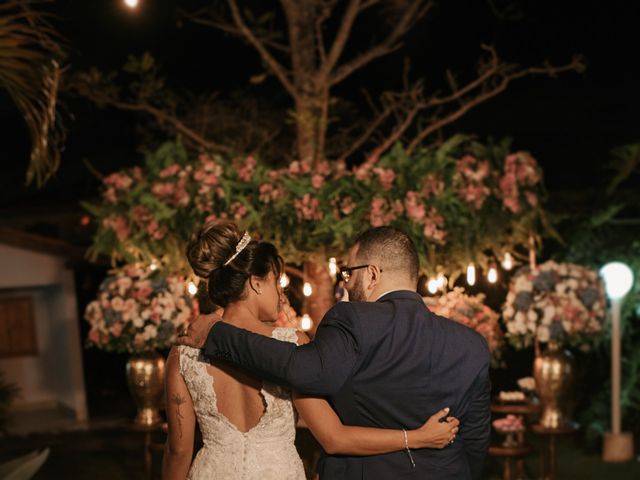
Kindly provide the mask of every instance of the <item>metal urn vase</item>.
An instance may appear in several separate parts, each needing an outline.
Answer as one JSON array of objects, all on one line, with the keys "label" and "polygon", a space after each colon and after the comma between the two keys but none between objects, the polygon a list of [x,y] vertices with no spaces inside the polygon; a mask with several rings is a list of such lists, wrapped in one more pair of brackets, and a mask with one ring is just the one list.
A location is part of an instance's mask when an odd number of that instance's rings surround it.
[{"label": "metal urn vase", "polygon": [[560,348],[557,343],[552,341],[548,345],[547,350],[536,356],[534,363],[534,374],[537,392],[541,400],[542,411],[539,423],[546,428],[553,429],[566,427],[572,423],[570,419],[571,397],[575,373],[574,361],[570,352]]},{"label": "metal urn vase", "polygon": [[165,359],[156,351],[132,355],[126,365],[127,382],[138,409],[134,424],[138,427],[152,427],[159,424],[163,421],[160,411],[163,399],[164,385]]}]

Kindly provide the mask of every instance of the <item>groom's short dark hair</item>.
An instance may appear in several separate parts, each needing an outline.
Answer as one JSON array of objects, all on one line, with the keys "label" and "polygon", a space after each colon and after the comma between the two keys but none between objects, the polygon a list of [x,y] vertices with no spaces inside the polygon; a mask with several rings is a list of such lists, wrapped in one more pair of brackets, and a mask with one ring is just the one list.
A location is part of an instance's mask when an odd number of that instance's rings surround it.
[{"label": "groom's short dark hair", "polygon": [[369,229],[359,235],[354,243],[358,246],[357,257],[359,261],[366,263],[376,261],[382,270],[402,272],[417,281],[419,269],[419,260],[416,248],[412,240],[407,234],[396,228],[389,226],[382,226]]}]

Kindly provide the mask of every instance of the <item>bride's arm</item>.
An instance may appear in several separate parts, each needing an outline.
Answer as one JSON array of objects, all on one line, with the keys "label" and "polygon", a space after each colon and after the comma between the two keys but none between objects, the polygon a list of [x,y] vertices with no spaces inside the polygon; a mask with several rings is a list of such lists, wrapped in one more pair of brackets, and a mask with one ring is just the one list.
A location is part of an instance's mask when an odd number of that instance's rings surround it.
[{"label": "bride's arm", "polygon": [[163,456],[162,475],[162,480],[185,480],[192,460],[194,444],[195,416],[191,397],[180,371],[180,365],[179,350],[175,347],[171,350],[166,364],[165,383],[165,400],[168,425],[168,434]]},{"label": "bride's arm", "polygon": [[[348,426],[343,424],[329,403],[323,398],[294,394],[294,401],[297,411],[316,439],[327,453],[332,454],[363,455],[372,455],[388,453],[406,449],[405,436],[403,430]],[[435,413],[420,428],[413,430],[406,430],[408,447],[412,449],[425,448],[443,448],[453,440],[458,431],[459,421],[453,417],[448,417],[446,422],[439,421],[450,413],[448,408]],[[298,333],[298,345],[309,343],[308,337],[302,333]]]},{"label": "bride's arm", "polygon": [[[323,398],[294,395],[294,402],[299,414],[323,448],[328,454],[367,455],[374,455],[388,453],[405,449],[405,439],[403,430],[348,426],[343,425],[336,413],[327,401]],[[448,417],[446,423],[438,420],[448,414],[448,409],[444,409],[431,416],[427,422],[417,429],[406,431],[409,449],[430,448],[442,448],[448,445],[450,441],[454,439],[458,429],[459,421],[452,417]]]}]

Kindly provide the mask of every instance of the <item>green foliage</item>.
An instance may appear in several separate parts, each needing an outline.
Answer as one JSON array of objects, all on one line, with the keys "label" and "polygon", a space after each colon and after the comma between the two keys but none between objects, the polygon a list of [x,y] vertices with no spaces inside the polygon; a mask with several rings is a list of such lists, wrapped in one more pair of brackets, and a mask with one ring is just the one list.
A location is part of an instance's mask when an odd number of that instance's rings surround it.
[{"label": "green foliage", "polygon": [[[185,243],[195,229],[208,218],[229,218],[276,244],[288,262],[298,263],[311,259],[343,256],[356,235],[372,225],[391,224],[409,232],[418,246],[423,272],[432,274],[440,267],[455,279],[470,260],[484,267],[492,258],[526,245],[530,234],[539,227],[542,211],[537,205],[542,194],[538,164],[525,152],[509,153],[509,142],[481,144],[459,134],[436,148],[424,148],[409,156],[399,144],[374,166],[367,163],[349,172],[341,162],[322,162],[314,167],[298,162],[291,163],[288,168],[271,169],[252,157],[238,158],[202,155],[194,159],[179,142],[168,142],[146,156],[144,167],[115,173],[105,178],[102,203],[85,206],[98,222],[91,255],[109,255],[114,262],[160,262],[169,272],[182,273],[188,270],[183,255]],[[511,178],[511,189],[505,190],[505,179]]]}]

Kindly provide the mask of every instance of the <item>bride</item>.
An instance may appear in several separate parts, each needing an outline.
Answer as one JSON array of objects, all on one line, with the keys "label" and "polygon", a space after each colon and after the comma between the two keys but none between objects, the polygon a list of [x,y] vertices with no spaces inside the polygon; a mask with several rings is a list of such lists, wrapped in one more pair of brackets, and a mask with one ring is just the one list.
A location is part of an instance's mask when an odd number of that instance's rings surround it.
[{"label": "bride", "polygon": [[[439,421],[448,414],[448,408],[437,412],[420,428],[410,431],[344,426],[326,399],[293,395],[284,388],[256,378],[239,369],[221,363],[209,364],[199,350],[184,346],[173,348],[169,355],[166,368],[166,408],[169,428],[163,461],[163,479],[190,479],[305,480],[303,465],[294,445],[295,435],[296,409],[326,452],[335,454],[360,455],[380,454],[406,449],[408,453],[407,463],[411,461],[408,448],[442,448],[452,441],[458,430],[458,420],[452,417]],[[208,281],[208,294],[213,303],[224,308],[223,320],[238,327],[283,341],[301,344],[309,341],[305,335],[291,328],[274,327],[273,322],[286,299],[278,284],[285,264],[271,243],[253,241],[229,221],[218,221],[206,224],[192,238],[187,249],[188,259],[195,273]],[[192,462],[196,420],[202,433],[203,445]]]}]

